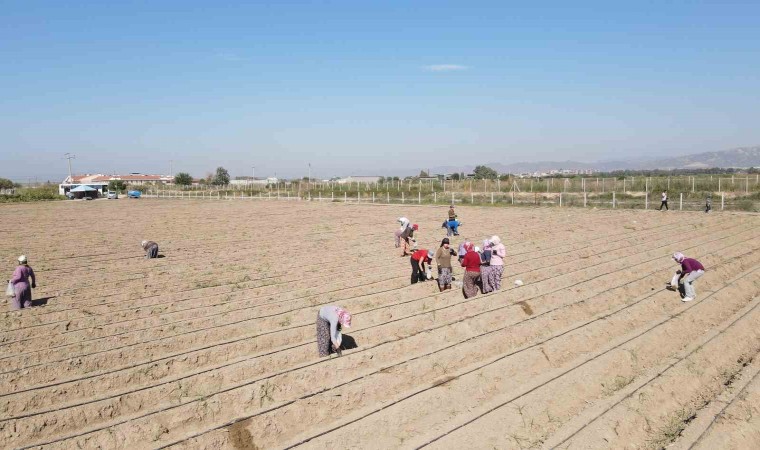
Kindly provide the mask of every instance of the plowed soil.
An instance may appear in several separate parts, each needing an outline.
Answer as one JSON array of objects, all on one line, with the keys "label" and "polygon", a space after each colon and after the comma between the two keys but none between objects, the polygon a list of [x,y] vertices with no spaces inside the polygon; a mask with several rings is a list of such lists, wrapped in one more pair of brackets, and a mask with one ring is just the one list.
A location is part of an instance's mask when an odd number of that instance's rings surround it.
[{"label": "plowed soil", "polygon": [[[463,225],[454,243],[499,234],[508,249],[502,290],[466,300],[458,289],[439,294],[435,281],[410,285],[410,264],[392,244],[397,217],[404,215],[420,225],[419,246],[434,250],[446,233],[439,227],[449,208],[255,200],[122,199],[1,206],[0,273],[11,275],[16,255],[26,254],[38,277],[34,309],[0,314],[0,448],[208,449],[319,448],[654,448],[760,448],[760,357],[760,216],[750,214],[524,208],[457,208]],[[313,324],[320,305],[340,304],[353,313],[353,328],[346,332],[357,344],[340,357],[318,358]],[[697,300],[682,304],[677,293],[663,289],[677,267],[669,256],[675,250],[700,260],[708,270],[697,283]],[[158,241],[162,258],[145,260],[139,243],[143,238]]]}]

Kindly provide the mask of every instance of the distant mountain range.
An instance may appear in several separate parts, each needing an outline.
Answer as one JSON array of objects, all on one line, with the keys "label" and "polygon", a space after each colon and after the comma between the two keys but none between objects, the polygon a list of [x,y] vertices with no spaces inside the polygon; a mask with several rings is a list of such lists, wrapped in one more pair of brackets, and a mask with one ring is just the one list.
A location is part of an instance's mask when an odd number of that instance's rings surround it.
[{"label": "distant mountain range", "polygon": [[[496,162],[484,164],[500,173],[512,173],[541,172],[556,169],[592,169],[596,171],[667,169],[737,168],[760,167],[760,146],[746,147],[714,152],[709,152],[668,158],[621,161],[601,161],[593,163],[586,163],[575,161],[550,161],[522,162],[506,164]],[[443,166],[431,168],[431,172],[439,174],[460,172],[471,173],[474,169],[475,165],[465,166]]]}]

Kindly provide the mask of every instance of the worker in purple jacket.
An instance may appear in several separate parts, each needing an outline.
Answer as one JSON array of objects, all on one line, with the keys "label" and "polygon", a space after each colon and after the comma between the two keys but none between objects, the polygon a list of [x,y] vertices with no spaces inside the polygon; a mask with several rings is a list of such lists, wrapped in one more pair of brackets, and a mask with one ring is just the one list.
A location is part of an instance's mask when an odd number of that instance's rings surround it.
[{"label": "worker in purple jacket", "polygon": [[696,292],[694,286],[694,282],[704,274],[705,269],[701,263],[695,259],[691,258],[686,258],[681,252],[675,252],[672,257],[675,261],[681,265],[681,271],[678,282],[684,286],[684,295],[682,299],[683,302],[688,302],[694,300],[696,297]]},{"label": "worker in purple jacket", "polygon": [[[15,270],[12,277],[9,281],[13,285],[15,296],[11,298],[10,306],[12,310],[16,310],[24,308],[31,308],[32,304],[32,289],[36,287],[36,280],[34,272],[28,264],[26,255],[21,255],[18,259],[18,265]],[[29,281],[31,278],[31,284]]]}]

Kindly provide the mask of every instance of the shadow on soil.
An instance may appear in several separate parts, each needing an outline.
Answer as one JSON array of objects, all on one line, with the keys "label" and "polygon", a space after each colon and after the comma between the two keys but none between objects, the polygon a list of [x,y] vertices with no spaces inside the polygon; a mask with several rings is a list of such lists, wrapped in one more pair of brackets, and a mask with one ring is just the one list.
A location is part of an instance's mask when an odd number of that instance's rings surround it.
[{"label": "shadow on soil", "polygon": [[344,334],[342,337],[341,350],[348,350],[358,348],[358,345],[353,337]]},{"label": "shadow on soil", "polygon": [[33,299],[32,302],[32,307],[43,306],[47,305],[48,301],[55,297],[50,296],[52,297],[45,297],[37,299]]}]

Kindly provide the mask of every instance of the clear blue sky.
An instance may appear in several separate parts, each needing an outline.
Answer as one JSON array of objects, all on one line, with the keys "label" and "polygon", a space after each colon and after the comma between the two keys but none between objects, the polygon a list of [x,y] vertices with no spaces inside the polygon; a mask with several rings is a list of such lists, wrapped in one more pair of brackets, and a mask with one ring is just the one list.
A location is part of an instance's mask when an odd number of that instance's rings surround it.
[{"label": "clear blue sky", "polygon": [[168,172],[171,159],[175,170],[202,176],[221,164],[234,175],[249,175],[254,164],[258,175],[304,176],[311,161],[315,177],[367,173],[390,174],[400,170],[449,165],[555,159],[588,161],[692,153],[760,144],[758,117],[760,93],[760,2],[506,2],[381,1],[277,2],[124,1],[120,2],[0,1],[0,177],[58,179],[67,173],[63,152],[76,153],[75,172]]}]

